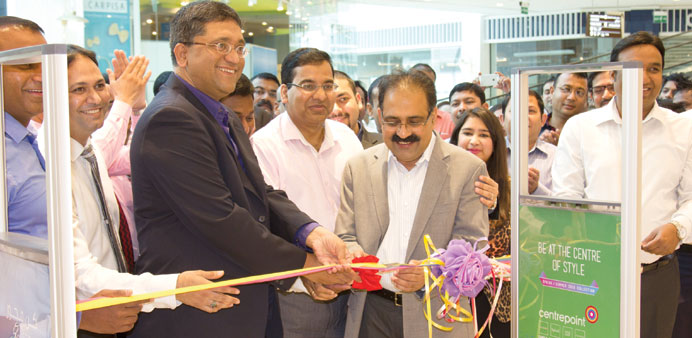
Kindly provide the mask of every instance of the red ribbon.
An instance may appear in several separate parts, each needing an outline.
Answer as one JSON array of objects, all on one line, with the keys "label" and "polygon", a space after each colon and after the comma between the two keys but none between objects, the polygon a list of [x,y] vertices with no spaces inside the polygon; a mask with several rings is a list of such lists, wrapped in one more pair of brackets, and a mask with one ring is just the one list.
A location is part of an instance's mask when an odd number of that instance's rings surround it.
[{"label": "red ribbon", "polygon": [[[380,285],[381,275],[378,274],[378,270],[367,269],[357,268],[353,268],[359,275],[362,281],[360,282],[353,282],[352,288],[356,289],[360,289],[369,291],[373,291],[382,289],[382,286]],[[362,256],[364,257],[355,258],[351,261],[354,263],[376,263],[380,260],[374,255]]]}]

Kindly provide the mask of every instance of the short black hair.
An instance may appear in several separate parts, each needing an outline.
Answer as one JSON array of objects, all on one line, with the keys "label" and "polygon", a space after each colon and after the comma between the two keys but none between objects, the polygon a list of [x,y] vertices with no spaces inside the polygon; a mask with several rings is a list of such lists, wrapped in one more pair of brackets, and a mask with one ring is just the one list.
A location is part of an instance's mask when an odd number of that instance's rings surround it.
[{"label": "short black hair", "polygon": [[686,111],[684,102],[679,102],[675,103],[672,99],[657,99],[657,102],[660,107],[672,110],[673,112],[680,113]]},{"label": "short black hair", "polygon": [[177,67],[177,61],[174,52],[174,48],[178,43],[189,44],[196,36],[205,34],[205,28],[206,24],[211,22],[234,21],[238,26],[242,28],[242,23],[240,18],[236,11],[224,3],[213,1],[196,1],[184,6],[178,10],[170,22],[170,46],[173,65]]},{"label": "short black hair", "polygon": [[534,97],[537,101],[540,110],[540,114],[543,114],[545,109],[545,106],[541,95],[537,92],[533,90],[529,90],[529,96],[530,96]]},{"label": "short black hair", "polygon": [[355,98],[357,94],[356,90],[356,86],[353,80],[351,79],[349,75],[344,72],[338,70],[334,70],[334,79],[338,78],[345,79],[349,85],[353,93],[353,94]]},{"label": "short black hair", "polygon": [[160,90],[161,86],[166,83],[170,76],[173,72],[171,71],[164,71],[158,75],[154,82],[153,89],[154,95],[157,95]]},{"label": "short black hair", "polygon": [[556,74],[556,77],[554,81],[554,87],[556,86],[559,79],[563,74],[572,75],[576,76],[576,77],[584,79],[588,81],[588,74],[585,72],[566,72],[562,73]]},{"label": "short black hair", "polygon": [[311,65],[320,64],[324,62],[328,63],[333,75],[334,71],[331,58],[327,52],[314,48],[299,48],[289,53],[284,59],[282,63],[281,78],[283,84],[292,83],[295,75],[294,69],[306,65]]},{"label": "short black hair", "polygon": [[661,39],[657,36],[649,32],[643,31],[639,31],[639,32],[632,34],[629,36],[620,40],[611,51],[610,61],[613,62],[619,61],[619,54],[624,50],[630,47],[641,45],[651,45],[655,47],[659,52],[661,56],[662,62],[661,68],[664,68],[665,58],[665,48]]},{"label": "short black hair", "polygon": [[30,20],[25,19],[13,16],[0,16],[0,28],[5,27],[12,26],[19,27],[33,31],[41,34],[45,33],[43,29],[36,23]]},{"label": "short black hair", "polygon": [[82,56],[87,58],[94,62],[98,67],[98,63],[95,52],[89,50],[77,45],[69,44],[67,47],[67,62],[68,66],[75,60],[77,56]]},{"label": "short black hair", "polygon": [[241,74],[241,76],[237,82],[235,89],[231,94],[227,95],[227,97],[238,96],[244,97],[248,96],[252,97],[254,93],[254,87],[249,78],[245,74]]},{"label": "short black hair", "polygon": [[452,102],[452,97],[455,93],[464,91],[468,91],[472,92],[481,100],[481,104],[485,103],[486,99],[484,91],[481,87],[476,84],[468,82],[464,82],[458,84],[453,87],[449,94],[449,101]]},{"label": "short black hair", "polygon": [[682,91],[687,91],[692,89],[692,82],[688,78],[683,75],[679,73],[676,73],[682,75],[680,76],[675,78],[676,88],[676,93]]},{"label": "short black hair", "polygon": [[368,102],[368,92],[360,80],[353,81],[358,89],[359,87],[364,94],[364,97],[362,97],[363,102]]},{"label": "short black hair", "polygon": [[593,80],[594,80],[596,76],[600,75],[602,73],[606,73],[610,71],[597,71],[595,72],[590,72],[588,75],[587,83],[588,85],[588,91],[591,92],[593,91]]},{"label": "short black hair", "polygon": [[257,74],[250,79],[250,81],[253,81],[258,78],[272,81],[276,82],[277,86],[279,86],[281,85],[278,78],[273,74],[266,72],[262,72]]},{"label": "short black hair", "polygon": [[414,70],[423,71],[427,71],[432,73],[436,80],[436,73],[434,69],[429,65],[424,63],[417,63],[409,69],[409,71]]},{"label": "short black hair", "polygon": [[383,112],[385,108],[383,103],[387,92],[396,88],[409,87],[417,87],[424,92],[427,102],[428,116],[434,111],[436,102],[436,91],[433,81],[427,75],[423,74],[419,71],[401,71],[383,77],[379,85],[379,93],[378,98],[379,104]]},{"label": "short black hair", "polygon": [[[374,90],[379,87],[379,83],[381,82],[382,78],[386,76],[386,74],[375,79],[370,85],[367,92],[367,96],[368,98],[367,103],[370,103],[372,106],[372,99],[374,98],[373,93]],[[379,101],[379,97],[378,95],[378,99]]]},{"label": "short black hair", "polygon": [[664,79],[663,84],[665,85],[666,82],[671,81],[675,82],[677,88],[677,84],[680,83],[690,82],[689,78],[682,73],[677,72],[679,73],[672,73],[668,75],[663,78]]}]

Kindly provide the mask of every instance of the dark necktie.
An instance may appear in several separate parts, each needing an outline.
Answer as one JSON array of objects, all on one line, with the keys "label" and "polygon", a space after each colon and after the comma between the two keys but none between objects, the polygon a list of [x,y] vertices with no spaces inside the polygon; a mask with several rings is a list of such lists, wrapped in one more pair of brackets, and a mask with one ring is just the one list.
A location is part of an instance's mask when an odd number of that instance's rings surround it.
[{"label": "dark necktie", "polygon": [[99,171],[98,164],[91,145],[88,145],[83,151],[81,155],[90,165],[92,177],[94,181],[99,201],[103,222],[105,224],[111,246],[116,258],[119,272],[127,272],[127,268],[125,262],[125,260],[119,238],[115,233],[107,206]]},{"label": "dark necktie", "polygon": [[36,153],[37,156],[41,166],[45,172],[45,161],[40,151],[36,141],[36,136],[31,133],[28,133],[26,137],[29,142]]},{"label": "dark necktie", "polygon": [[119,208],[120,220],[119,233],[122,246],[123,253],[127,266],[127,271],[131,273],[134,272],[134,256],[133,247],[129,225],[120,201],[116,198]]}]

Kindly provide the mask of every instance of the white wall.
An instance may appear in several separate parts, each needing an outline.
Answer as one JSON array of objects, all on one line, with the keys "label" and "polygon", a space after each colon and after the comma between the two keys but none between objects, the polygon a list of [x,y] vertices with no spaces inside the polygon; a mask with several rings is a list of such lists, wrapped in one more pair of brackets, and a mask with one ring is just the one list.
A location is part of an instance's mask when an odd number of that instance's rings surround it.
[{"label": "white wall", "polygon": [[170,56],[170,51],[169,42],[167,41],[141,40],[141,55],[143,55],[150,59],[149,69],[153,72],[147,84],[146,95],[147,93],[147,102],[150,102],[153,97],[153,85],[156,78],[163,71],[173,71],[172,62]]}]

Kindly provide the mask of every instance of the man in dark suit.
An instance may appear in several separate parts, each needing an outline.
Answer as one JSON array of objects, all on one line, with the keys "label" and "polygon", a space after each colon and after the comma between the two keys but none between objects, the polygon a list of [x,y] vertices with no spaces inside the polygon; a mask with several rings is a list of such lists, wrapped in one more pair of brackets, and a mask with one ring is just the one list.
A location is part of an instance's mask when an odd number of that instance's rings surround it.
[{"label": "man in dark suit", "polygon": [[[187,268],[225,270],[225,278],[235,278],[314,266],[324,263],[346,263],[346,246],[333,234],[315,223],[288,200],[285,194],[266,185],[249,141],[236,115],[228,113],[219,100],[233,91],[243,69],[247,52],[241,31],[241,21],[236,12],[222,2],[199,1],[180,8],[171,22],[170,43],[175,72],[145,111],[136,128],[131,149],[132,173],[136,223],[140,241],[141,255],[136,268],[138,272],[163,273]],[[232,311],[224,310],[210,315],[184,305],[173,311],[161,311],[141,316],[132,334],[137,337],[281,337],[279,313],[276,306],[274,287],[286,289],[294,282],[292,278],[272,284],[257,284],[238,287],[240,303]],[[355,275],[350,269],[340,266],[327,273],[308,275],[311,280],[324,284],[349,284]],[[312,248],[316,254],[306,252],[298,246]],[[213,301],[208,305],[212,309],[219,305]]]}]

